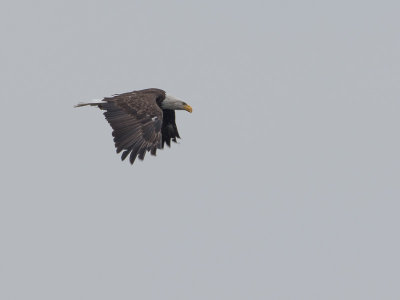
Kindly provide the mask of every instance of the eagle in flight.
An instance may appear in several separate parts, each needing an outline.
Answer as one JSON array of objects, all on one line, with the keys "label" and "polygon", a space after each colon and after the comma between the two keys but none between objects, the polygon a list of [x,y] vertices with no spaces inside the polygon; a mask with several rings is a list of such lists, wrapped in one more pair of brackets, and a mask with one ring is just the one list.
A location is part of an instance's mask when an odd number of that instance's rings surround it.
[{"label": "eagle in flight", "polygon": [[91,106],[96,106],[105,111],[104,116],[113,129],[112,133],[117,153],[123,152],[120,158],[123,160],[129,156],[130,163],[133,164],[137,156],[142,161],[144,158],[147,151],[156,156],[157,149],[163,149],[165,143],[170,147],[172,141],[177,142],[176,138],[180,138],[175,121],[175,110],[185,110],[191,113],[193,109],[188,104],[174,97],[167,95],[164,90],[153,88],[140,90],[115,95],[91,102],[85,103],[79,103],[74,107]]}]

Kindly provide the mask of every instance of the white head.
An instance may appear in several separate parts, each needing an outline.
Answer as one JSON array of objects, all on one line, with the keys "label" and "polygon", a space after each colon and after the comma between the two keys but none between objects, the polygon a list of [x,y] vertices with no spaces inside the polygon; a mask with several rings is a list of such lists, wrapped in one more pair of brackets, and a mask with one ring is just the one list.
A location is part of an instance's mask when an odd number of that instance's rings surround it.
[{"label": "white head", "polygon": [[161,103],[161,105],[162,109],[181,110],[185,110],[191,113],[192,112],[192,108],[189,105],[182,101],[172,96],[168,95],[167,94],[165,98]]}]

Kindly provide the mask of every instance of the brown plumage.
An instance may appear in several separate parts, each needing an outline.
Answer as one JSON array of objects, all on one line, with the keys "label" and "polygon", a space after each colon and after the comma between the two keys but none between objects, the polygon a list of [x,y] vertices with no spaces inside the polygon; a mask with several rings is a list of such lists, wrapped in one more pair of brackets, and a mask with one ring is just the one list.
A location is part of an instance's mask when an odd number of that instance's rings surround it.
[{"label": "brown plumage", "polygon": [[184,102],[172,97],[166,95],[165,91],[158,89],[152,88],[143,90],[130,92],[107,97],[99,101],[91,103],[80,103],[75,107],[87,106],[85,105],[96,106],[105,111],[104,116],[111,126],[113,130],[112,134],[114,138],[115,145],[117,153],[122,152],[121,159],[123,160],[129,155],[130,164],[133,164],[137,156],[142,161],[147,151],[156,156],[156,150],[164,148],[164,144],[171,145],[171,141],[177,142],[176,138],[180,138],[175,121],[175,109],[183,109],[192,112],[191,107]]}]

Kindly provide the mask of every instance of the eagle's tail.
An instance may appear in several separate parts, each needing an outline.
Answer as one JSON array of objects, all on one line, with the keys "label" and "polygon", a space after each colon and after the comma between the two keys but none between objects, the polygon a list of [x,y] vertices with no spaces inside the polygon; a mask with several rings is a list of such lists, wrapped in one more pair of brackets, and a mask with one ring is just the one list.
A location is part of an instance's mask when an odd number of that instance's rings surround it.
[{"label": "eagle's tail", "polygon": [[81,102],[77,104],[74,106],[75,108],[85,106],[101,106],[99,105],[103,104],[107,102],[97,99],[90,102]]}]

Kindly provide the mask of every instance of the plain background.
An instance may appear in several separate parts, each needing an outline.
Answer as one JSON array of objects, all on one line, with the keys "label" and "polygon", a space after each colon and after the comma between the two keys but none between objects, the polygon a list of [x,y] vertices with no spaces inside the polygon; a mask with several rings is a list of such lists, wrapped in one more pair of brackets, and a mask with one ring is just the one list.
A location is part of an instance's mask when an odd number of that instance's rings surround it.
[{"label": "plain background", "polygon": [[[399,185],[400,71],[400,5],[395,1],[173,1],[2,1],[0,9],[1,151],[0,250],[0,299],[312,299],[400,299]],[[91,108],[73,109],[77,102],[149,87],[159,87],[192,105],[193,113],[177,112],[177,123],[183,140],[133,166],[116,156],[109,125],[99,110]]]}]

